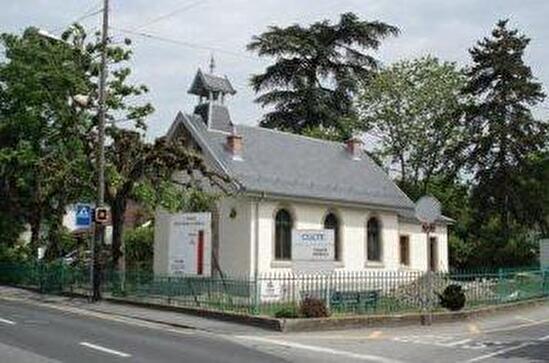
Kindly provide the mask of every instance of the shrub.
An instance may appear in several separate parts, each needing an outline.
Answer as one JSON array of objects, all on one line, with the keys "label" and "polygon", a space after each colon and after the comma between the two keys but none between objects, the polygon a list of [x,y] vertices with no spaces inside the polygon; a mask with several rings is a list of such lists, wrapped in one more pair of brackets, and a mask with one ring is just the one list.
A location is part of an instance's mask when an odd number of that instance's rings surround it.
[{"label": "shrub", "polygon": [[307,318],[312,318],[327,317],[330,315],[328,309],[324,300],[315,298],[307,297],[301,302],[300,311],[300,315]]},{"label": "shrub", "polygon": [[151,224],[150,226],[140,227],[127,231],[124,236],[126,259],[126,265],[128,270],[137,270],[143,272],[152,272],[153,268],[154,229]]},{"label": "shrub", "polygon": [[452,311],[457,311],[462,309],[465,305],[466,298],[463,290],[461,286],[456,284],[451,284],[446,287],[442,294],[438,294],[440,301],[440,305],[445,308]]},{"label": "shrub", "polygon": [[277,318],[297,318],[299,317],[299,313],[297,307],[293,305],[289,306],[286,306],[281,308],[275,312],[274,316]]}]

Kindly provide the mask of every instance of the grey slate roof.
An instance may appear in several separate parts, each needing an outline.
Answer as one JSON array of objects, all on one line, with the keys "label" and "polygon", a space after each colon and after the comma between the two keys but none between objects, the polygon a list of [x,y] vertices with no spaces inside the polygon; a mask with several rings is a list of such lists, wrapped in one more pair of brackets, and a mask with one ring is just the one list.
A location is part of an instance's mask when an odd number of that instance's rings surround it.
[{"label": "grey slate roof", "polygon": [[222,77],[210,74],[203,73],[201,69],[199,69],[188,92],[191,94],[208,97],[210,91],[213,92],[220,92],[224,94],[235,94],[236,90],[232,86],[230,82],[226,77]]},{"label": "grey slate roof", "polygon": [[414,204],[364,152],[359,160],[352,160],[342,143],[324,141],[263,128],[237,125],[236,130],[243,138],[242,160],[235,160],[225,147],[227,133],[209,129],[206,125],[194,115],[184,115],[180,113],[175,122],[181,122],[193,135],[203,150],[216,160],[221,168],[235,180],[245,192],[257,192],[291,197],[316,199],[384,207],[391,210],[413,210]]}]

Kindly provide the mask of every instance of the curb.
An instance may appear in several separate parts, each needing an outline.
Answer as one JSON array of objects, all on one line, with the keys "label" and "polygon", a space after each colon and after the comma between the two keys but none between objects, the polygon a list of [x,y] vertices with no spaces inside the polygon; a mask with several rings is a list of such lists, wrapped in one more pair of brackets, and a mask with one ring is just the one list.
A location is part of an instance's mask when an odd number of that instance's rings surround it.
[{"label": "curb", "polygon": [[[343,329],[354,328],[398,326],[407,326],[419,324],[424,325],[429,325],[429,314],[423,314],[411,313],[413,314],[390,315],[356,316],[303,319],[283,319],[281,332],[296,332]],[[458,312],[439,312],[431,314],[431,323],[443,323],[467,320],[474,318],[501,313],[530,306],[534,306],[543,305],[549,303],[549,298],[538,298],[524,301]]]},{"label": "curb", "polygon": [[[539,298],[457,312],[438,312],[431,314],[414,313],[395,315],[364,315],[316,318],[279,319],[266,316],[253,316],[245,314],[163,304],[151,301],[138,301],[129,299],[105,296],[102,300],[121,305],[129,305],[164,311],[176,312],[205,318],[237,323],[258,327],[271,331],[284,332],[299,332],[377,327],[389,327],[419,325],[430,325],[430,323],[443,323],[468,320],[475,318],[502,313],[526,307],[545,305],[549,303],[549,297]],[[200,329],[196,327],[137,316],[99,311],[108,315],[129,317],[140,320],[188,329]],[[86,298],[87,296],[78,292],[66,292],[64,296]],[[23,288],[32,291],[36,289]]]},{"label": "curb", "polygon": [[[283,319],[279,319],[262,316],[257,316],[212,310],[171,305],[161,304],[153,302],[138,301],[112,297],[104,297],[103,300],[122,305],[130,305],[158,310],[182,313],[210,319],[215,319],[223,321],[238,323],[257,327],[272,331],[278,331],[282,332],[284,327]],[[163,323],[167,322],[148,320],[152,322]],[[196,329],[195,327],[185,326],[187,328]],[[173,323],[166,323],[170,325]]]}]

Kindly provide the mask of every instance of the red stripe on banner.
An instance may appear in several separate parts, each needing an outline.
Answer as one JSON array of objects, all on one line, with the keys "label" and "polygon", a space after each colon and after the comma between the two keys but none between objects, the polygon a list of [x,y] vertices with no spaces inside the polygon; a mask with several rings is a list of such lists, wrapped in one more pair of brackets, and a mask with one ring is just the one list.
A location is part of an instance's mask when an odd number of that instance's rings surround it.
[{"label": "red stripe on banner", "polygon": [[203,230],[199,230],[198,235],[197,257],[197,272],[198,276],[203,274],[203,270],[204,240],[204,232]]}]

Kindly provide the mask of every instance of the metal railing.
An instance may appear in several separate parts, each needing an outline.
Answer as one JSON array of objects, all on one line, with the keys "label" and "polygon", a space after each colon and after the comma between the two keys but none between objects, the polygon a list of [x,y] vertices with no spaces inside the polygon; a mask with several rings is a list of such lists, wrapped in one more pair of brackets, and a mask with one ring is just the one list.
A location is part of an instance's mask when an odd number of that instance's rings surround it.
[{"label": "metal railing", "polygon": [[[460,285],[466,296],[466,309],[488,306],[549,296],[549,270],[543,271],[538,268],[502,269],[465,270],[448,272],[389,271],[335,272],[328,274],[310,274],[278,273],[262,274],[256,278],[246,276],[242,277],[161,276],[148,273],[130,271],[123,274],[111,271],[103,271],[102,290],[104,295],[114,298],[203,309],[259,315],[277,316],[281,310],[297,309],[304,298],[310,297],[324,300],[333,315],[376,314],[400,314],[412,312],[435,312],[444,310],[440,305],[439,296],[448,285]],[[88,292],[90,287],[88,270],[60,265],[30,264],[0,264],[0,283],[37,289],[45,293]]]}]

